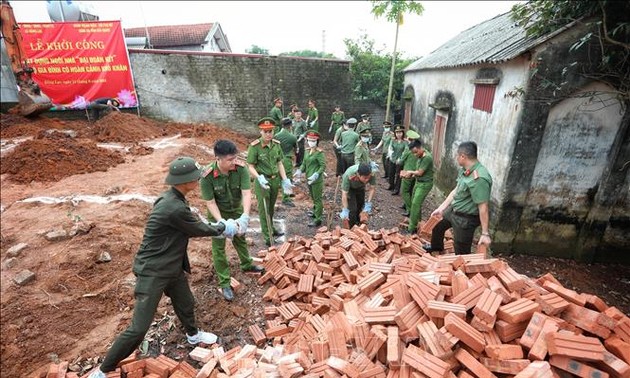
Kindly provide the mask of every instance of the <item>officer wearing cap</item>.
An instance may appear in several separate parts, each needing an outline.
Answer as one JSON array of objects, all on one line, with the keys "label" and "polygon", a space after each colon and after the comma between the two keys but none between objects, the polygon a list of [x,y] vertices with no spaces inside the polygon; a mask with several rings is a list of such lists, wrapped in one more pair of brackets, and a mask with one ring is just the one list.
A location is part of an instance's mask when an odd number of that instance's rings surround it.
[{"label": "officer wearing cap", "polygon": [[293,119],[292,128],[293,134],[297,139],[298,143],[298,147],[296,152],[296,156],[295,167],[299,167],[301,165],[304,153],[304,140],[308,127],[305,120],[302,117],[302,113],[301,109],[297,108],[294,111],[295,118]]},{"label": "officer wearing cap", "polygon": [[[339,215],[342,221],[348,220],[350,229],[359,223],[359,214],[361,210],[371,215],[372,207],[372,200],[375,190],[376,181],[370,165],[366,163],[350,166],[343,175],[341,187],[342,193],[342,210]],[[365,190],[368,183],[370,185],[367,200]]]},{"label": "officer wearing cap", "polygon": [[307,178],[307,182],[310,196],[313,202],[313,210],[306,213],[313,218],[308,224],[309,227],[319,227],[322,223],[323,204],[322,199],[324,183],[323,179],[323,175],[326,167],[326,163],[324,153],[322,149],[317,146],[321,136],[318,132],[311,130],[306,135],[306,142],[307,150],[300,168],[295,172],[294,176],[296,179],[303,175]]},{"label": "officer wearing cap", "polygon": [[[263,272],[262,268],[253,264],[252,259],[249,254],[245,234],[249,224],[251,204],[251,185],[249,172],[244,162],[237,158],[237,147],[231,140],[216,140],[214,147],[214,153],[216,161],[205,167],[199,181],[202,199],[206,201],[206,205],[208,212],[208,219],[212,222],[224,219],[235,219],[238,226],[238,232],[232,236],[232,243],[238,255],[241,270],[247,272]],[[230,286],[230,270],[225,248],[227,238],[212,238],[212,254],[213,264],[224,298],[229,301],[233,300],[234,294]]]},{"label": "officer wearing cap", "polygon": [[342,123],[342,127],[340,127],[335,131],[332,143],[336,159],[336,177],[341,177],[344,172],[343,168],[344,164],[341,155],[341,135],[344,131],[348,129],[347,120],[343,118]]},{"label": "officer wearing cap", "polygon": [[404,126],[398,124],[394,129],[394,138],[390,145],[390,152],[388,152],[390,164],[389,183],[388,190],[393,190],[392,195],[398,195],[400,192],[401,180],[400,173],[402,166],[402,155],[408,143],[405,138],[405,133]]},{"label": "officer wearing cap", "polygon": [[359,123],[357,127],[357,132],[359,135],[360,139],[355,148],[354,153],[354,164],[366,163],[370,164],[369,148],[369,144],[371,137],[371,128],[369,125]]},{"label": "officer wearing cap", "polygon": [[415,168],[405,171],[407,178],[415,181],[413,187],[413,193],[410,207],[407,208],[410,213],[408,229],[410,233],[416,232],[418,223],[422,217],[422,207],[423,203],[433,186],[433,174],[434,176],[433,159],[431,153],[425,150],[421,140],[418,138],[412,140],[409,144],[409,148],[412,154],[416,157],[415,162]]},{"label": "officer wearing cap", "polygon": [[247,162],[250,174],[256,181],[254,188],[258,203],[258,209],[262,231],[267,247],[273,244],[273,237],[283,235],[278,231],[273,228],[273,217],[275,209],[275,203],[281,186],[284,193],[291,194],[293,186],[285,171],[283,163],[283,153],[280,144],[278,140],[273,139],[273,131],[275,127],[275,121],[267,116],[257,122],[261,135],[262,136],[249,144],[247,155]]},{"label": "officer wearing cap", "polygon": [[359,134],[354,130],[357,124],[357,120],[355,118],[351,118],[346,121],[345,130],[341,133],[339,147],[340,145],[340,152],[342,160],[342,171],[345,172],[350,166],[354,165],[354,156],[355,148],[360,139]]},{"label": "officer wearing cap", "polygon": [[315,131],[319,132],[319,125],[318,120],[319,122],[318,110],[315,105],[317,105],[316,104],[315,100],[311,99],[308,102],[308,108],[309,108],[306,120],[309,129],[315,130]]},{"label": "officer wearing cap", "polygon": [[214,344],[217,340],[217,336],[211,333],[198,330],[194,313],[195,300],[189,286],[186,274],[191,272],[187,251],[188,242],[190,237],[217,236],[236,228],[234,220],[225,221],[208,225],[192,213],[185,197],[188,193],[197,188],[201,171],[199,165],[191,157],[180,157],[169,164],[169,172],[164,182],[172,186],[157,198],[147,221],[143,238],[133,263],[133,272],[136,277],[134,312],[130,326],[117,337],[100,367],[91,372],[89,378],[105,378],[107,372],[114,371],[118,363],[131,354],[141,343],[150,327],[162,295],[168,295],[178,317],[186,331],[189,344]]},{"label": "officer wearing cap", "polygon": [[341,109],[340,105],[335,105],[334,109],[335,109],[331,115],[331,123],[329,127],[328,132],[334,134],[342,125],[345,118],[345,114],[344,113]]},{"label": "officer wearing cap", "polygon": [[382,148],[381,161],[383,166],[384,172],[383,178],[387,179],[388,177],[387,151],[388,151],[393,137],[393,133],[391,130],[392,123],[388,121],[384,121],[382,127],[383,125],[383,131],[381,139],[377,145],[371,150],[375,152],[380,148]]},{"label": "officer wearing cap", "polygon": [[361,121],[358,123],[357,128],[357,129],[367,127],[371,129],[371,126],[369,118],[369,114],[361,114]]},{"label": "officer wearing cap", "polygon": [[[284,155],[283,162],[284,167],[287,177],[291,177],[293,172],[294,159],[296,150],[298,149],[297,138],[292,132],[292,127],[293,121],[288,118],[282,118],[282,128],[279,132],[275,134],[274,139],[279,141]],[[293,202],[290,194],[283,193],[282,202],[285,206],[293,207],[295,206]]]},{"label": "officer wearing cap", "polygon": [[414,187],[417,181],[411,173],[416,170],[417,161],[418,159],[415,153],[411,149],[411,143],[419,138],[419,136],[414,130],[408,130],[406,133],[406,140],[409,144],[405,148],[401,157],[402,164],[401,165],[400,177],[401,179],[400,190],[403,201],[404,216],[410,216],[412,204],[412,199],[414,191]]},{"label": "officer wearing cap", "polygon": [[281,98],[275,98],[273,107],[270,110],[268,116],[273,119],[275,123],[274,134],[280,131],[281,123],[282,118],[283,120],[283,113],[282,108],[283,102]]}]

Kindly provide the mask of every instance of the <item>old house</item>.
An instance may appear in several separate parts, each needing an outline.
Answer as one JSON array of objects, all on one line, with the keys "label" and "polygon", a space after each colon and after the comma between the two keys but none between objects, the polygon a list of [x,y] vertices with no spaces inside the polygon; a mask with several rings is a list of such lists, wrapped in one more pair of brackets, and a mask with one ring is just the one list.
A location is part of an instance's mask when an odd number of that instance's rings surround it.
[{"label": "old house", "polygon": [[175,25],[128,28],[124,30],[126,41],[129,48],[142,48],[172,50],[200,51],[209,52],[231,52],[230,44],[219,23],[207,23],[187,25]]},{"label": "old house", "polygon": [[454,155],[458,144],[469,139],[478,143],[480,159],[492,173],[494,181],[491,198],[492,248],[497,251],[556,256],[592,261],[630,262],[630,152],[629,131],[630,115],[627,107],[615,97],[613,88],[576,72],[575,66],[588,72],[592,50],[579,54],[570,47],[585,33],[585,24],[575,23],[539,38],[528,37],[524,29],[511,19],[509,11],[466,30],[430,54],[413,63],[405,69],[405,124],[419,131],[435,158],[437,187],[445,193],[455,186],[456,169]]}]

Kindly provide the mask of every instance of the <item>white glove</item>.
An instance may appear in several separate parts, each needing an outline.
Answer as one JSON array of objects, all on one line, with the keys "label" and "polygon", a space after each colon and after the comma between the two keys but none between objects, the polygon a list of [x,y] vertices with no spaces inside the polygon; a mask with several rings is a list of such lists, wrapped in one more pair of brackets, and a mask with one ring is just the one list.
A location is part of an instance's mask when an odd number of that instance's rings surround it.
[{"label": "white glove", "polygon": [[347,208],[343,208],[341,212],[339,214],[340,219],[344,220],[345,219],[349,219],[349,209]]},{"label": "white glove", "polygon": [[293,174],[293,178],[298,178],[302,175],[303,171],[302,173],[301,169],[297,169]]},{"label": "white glove", "polygon": [[310,122],[309,126],[312,128],[314,126],[315,122],[316,121],[311,121],[313,122]]},{"label": "white glove", "polygon": [[222,219],[218,222],[224,224],[225,228],[223,235],[227,238],[232,238],[238,231],[238,226],[236,222],[232,219],[224,220],[226,219]]},{"label": "white glove", "polygon": [[379,170],[379,166],[376,162],[372,161],[370,161],[370,167],[372,172],[378,172]]},{"label": "white glove", "polygon": [[238,234],[242,235],[246,232],[250,218],[248,214],[243,213],[236,221],[237,224],[239,229]]},{"label": "white glove", "polygon": [[328,133],[331,133],[332,131],[332,125],[331,125],[328,130]]},{"label": "white glove", "polygon": [[319,177],[319,173],[315,172],[307,179],[307,183],[310,185],[314,183]]},{"label": "white glove", "polygon": [[285,178],[287,179],[282,180],[282,185],[283,193],[289,195],[293,193],[293,191],[292,189],[294,185],[291,182],[289,178]]},{"label": "white glove", "polygon": [[268,182],[264,175],[258,175],[257,179],[260,185],[264,190],[268,190],[269,188]]},{"label": "white glove", "polygon": [[363,211],[369,214],[371,214],[372,208],[372,203],[370,202],[365,202],[364,204]]}]

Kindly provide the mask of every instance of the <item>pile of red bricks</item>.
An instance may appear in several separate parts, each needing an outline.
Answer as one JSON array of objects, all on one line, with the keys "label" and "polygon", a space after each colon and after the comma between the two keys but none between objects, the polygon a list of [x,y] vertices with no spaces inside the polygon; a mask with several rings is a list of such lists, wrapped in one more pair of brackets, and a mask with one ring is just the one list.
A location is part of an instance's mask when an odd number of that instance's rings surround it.
[{"label": "pile of red bricks", "polygon": [[458,256],[451,253],[435,256],[425,252],[422,245],[431,225],[428,221],[420,235],[404,236],[393,230],[369,231],[365,225],[348,230],[339,227],[331,231],[321,228],[313,239],[298,237],[259,253],[266,271],[257,283],[270,285],[263,299],[272,303],[264,308],[265,324],[248,326],[254,344],[223,351],[222,346],[211,349],[196,347],[189,356],[203,365],[199,372],[184,362],[177,363],[163,356],[123,364],[119,370],[129,377],[195,377],[199,378],[248,377],[380,377],[384,378],[411,377],[508,377],[525,378],[577,376],[582,377],[630,377],[630,318],[614,307],[609,307],[597,296],[579,293],[564,287],[550,273],[534,279],[517,273],[502,260],[486,257],[484,253]]}]

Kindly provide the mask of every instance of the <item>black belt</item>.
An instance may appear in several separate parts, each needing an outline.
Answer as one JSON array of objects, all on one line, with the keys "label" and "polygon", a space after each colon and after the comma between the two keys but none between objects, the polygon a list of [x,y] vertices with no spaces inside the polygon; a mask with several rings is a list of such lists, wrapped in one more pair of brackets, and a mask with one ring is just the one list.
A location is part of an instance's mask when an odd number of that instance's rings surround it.
[{"label": "black belt", "polygon": [[350,152],[352,153],[342,153],[342,155],[354,155],[354,152]]},{"label": "black belt", "polygon": [[471,219],[478,219],[479,215],[480,214],[470,214],[461,212],[454,210],[451,212],[455,215]]},{"label": "black belt", "polygon": [[432,179],[416,179],[417,182],[432,182]]}]

